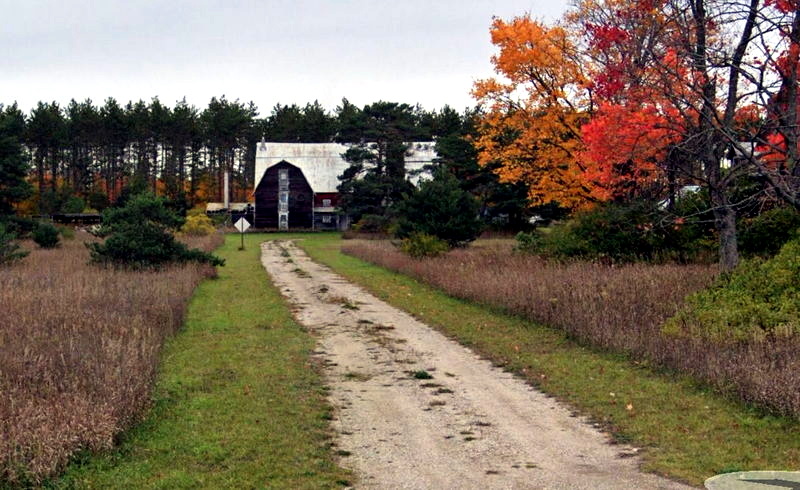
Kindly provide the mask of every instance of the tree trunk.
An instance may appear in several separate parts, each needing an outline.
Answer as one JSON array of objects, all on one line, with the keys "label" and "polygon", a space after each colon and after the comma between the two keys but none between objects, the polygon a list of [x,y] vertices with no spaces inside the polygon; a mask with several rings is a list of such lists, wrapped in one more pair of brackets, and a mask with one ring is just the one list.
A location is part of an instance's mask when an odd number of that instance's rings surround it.
[{"label": "tree trunk", "polygon": [[714,212],[715,220],[715,224],[719,234],[719,264],[721,272],[731,272],[737,265],[739,260],[737,231],[736,222],[736,214],[732,207],[725,205],[719,206],[715,204],[715,208]]}]

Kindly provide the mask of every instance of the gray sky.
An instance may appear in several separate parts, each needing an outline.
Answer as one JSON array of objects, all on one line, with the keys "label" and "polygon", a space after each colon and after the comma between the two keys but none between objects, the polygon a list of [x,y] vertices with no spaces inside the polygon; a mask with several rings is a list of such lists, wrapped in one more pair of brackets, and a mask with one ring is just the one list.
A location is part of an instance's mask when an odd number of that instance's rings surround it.
[{"label": "gray sky", "polygon": [[317,99],[330,110],[344,97],[359,106],[379,100],[418,103],[431,110],[448,104],[460,110],[474,103],[468,94],[474,80],[492,75],[489,57],[494,53],[488,31],[493,15],[506,19],[528,12],[547,21],[558,17],[566,8],[567,0],[250,0],[162,0],[0,0],[4,20],[0,33],[2,68],[0,72],[0,103],[18,102],[22,111],[29,111],[38,100],[67,103],[71,97],[80,100],[88,97],[99,104],[110,95],[123,102],[157,96],[168,105],[183,97],[203,108],[211,97],[224,94],[229,98],[256,102],[262,115],[268,114],[276,103],[301,104]]}]

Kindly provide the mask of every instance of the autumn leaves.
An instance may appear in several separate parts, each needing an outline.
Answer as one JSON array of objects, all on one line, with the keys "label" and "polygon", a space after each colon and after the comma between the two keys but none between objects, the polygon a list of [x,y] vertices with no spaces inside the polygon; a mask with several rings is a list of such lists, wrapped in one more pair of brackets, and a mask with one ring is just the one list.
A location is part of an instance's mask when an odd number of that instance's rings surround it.
[{"label": "autumn leaves", "polygon": [[[796,69],[799,48],[792,38],[792,25],[797,23],[796,0],[749,1],[657,0],[582,0],[558,22],[552,25],[524,16],[507,21],[496,18],[491,29],[492,41],[499,51],[491,60],[499,77],[475,82],[473,94],[483,110],[479,136],[475,140],[481,163],[500,162],[499,176],[506,181],[527,183],[533,204],[556,202],[570,208],[582,208],[594,202],[651,196],[664,188],[668,175],[683,175],[683,184],[703,176],[702,146],[712,144],[717,167],[734,141],[760,138],[784,159],[765,121],[778,110],[784,116],[787,111],[776,107],[777,80],[785,77],[787,63]],[[797,114],[793,108],[784,126],[796,127]]]}]

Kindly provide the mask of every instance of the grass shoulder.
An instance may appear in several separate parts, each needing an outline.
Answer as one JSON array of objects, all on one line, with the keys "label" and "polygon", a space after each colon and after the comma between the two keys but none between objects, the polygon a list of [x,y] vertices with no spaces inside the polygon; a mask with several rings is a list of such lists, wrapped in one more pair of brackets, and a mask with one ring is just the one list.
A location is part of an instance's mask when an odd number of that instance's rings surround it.
[{"label": "grass shoulder", "polygon": [[163,354],[153,410],[144,422],[124,435],[118,450],[76,461],[61,479],[50,483],[53,487],[198,488],[336,488],[346,484],[351,475],[336,465],[331,448],[330,409],[322,380],[311,364],[310,354],[316,342],[295,322],[276,288],[270,282],[260,263],[260,243],[269,237],[250,233],[245,238],[246,251],[238,251],[239,237],[231,234],[217,252],[226,262],[217,279],[204,281],[194,293],[183,330],[168,342]]},{"label": "grass shoulder", "polygon": [[706,478],[719,472],[758,469],[791,469],[800,467],[800,420],[772,416],[711,392],[684,376],[659,371],[621,356],[590,349],[573,342],[564,333],[476,304],[453,298],[418,281],[342,254],[338,237],[331,235],[310,235],[298,243],[315,259],[392,304],[405,310],[535,385],[545,392],[565,401],[579,413],[605,428],[615,440],[643,448],[644,469],[698,485]]}]

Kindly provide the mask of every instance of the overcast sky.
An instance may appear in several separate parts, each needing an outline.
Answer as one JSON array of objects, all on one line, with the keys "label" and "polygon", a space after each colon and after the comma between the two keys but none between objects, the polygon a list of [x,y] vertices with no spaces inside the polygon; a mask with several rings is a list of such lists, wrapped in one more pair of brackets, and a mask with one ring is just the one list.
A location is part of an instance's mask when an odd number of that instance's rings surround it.
[{"label": "overcast sky", "polygon": [[490,56],[494,53],[488,31],[493,15],[506,19],[529,12],[533,17],[552,21],[566,9],[567,0],[193,0],[92,0],[0,0],[2,65],[0,73],[0,103],[18,102],[22,110],[29,111],[39,100],[65,102],[90,98],[98,104],[111,95],[121,102],[158,97],[168,105],[185,96],[190,103],[204,107],[212,96],[226,95],[230,99],[255,102],[263,116],[276,104],[301,104],[318,99],[327,109],[334,109],[343,96],[359,106],[379,100],[418,103],[430,110],[448,104],[460,110],[473,104],[469,94],[473,80],[491,75]]}]

